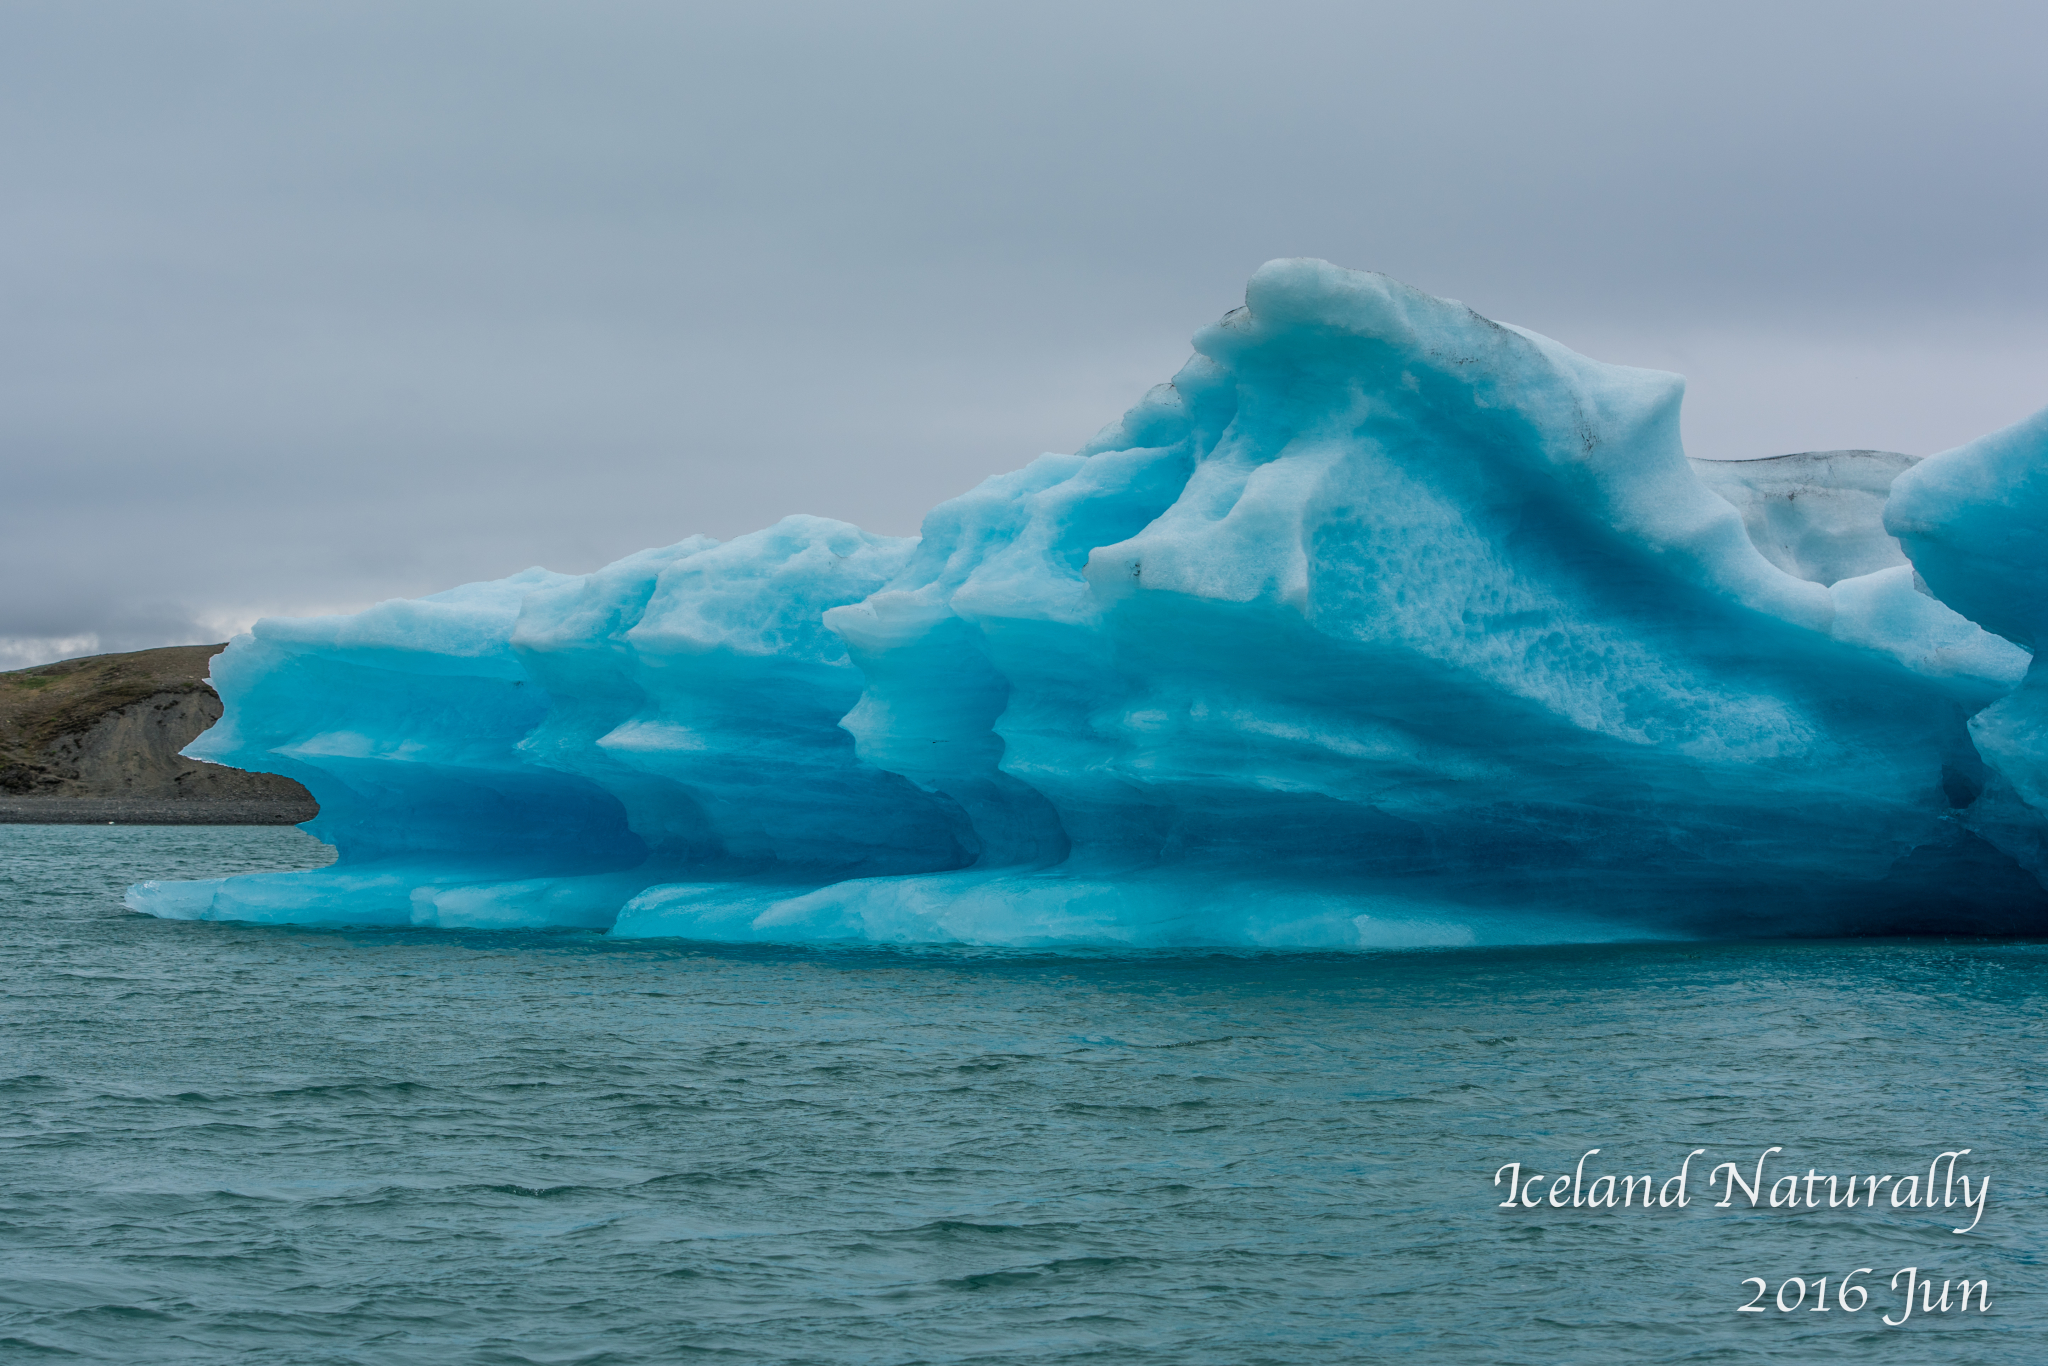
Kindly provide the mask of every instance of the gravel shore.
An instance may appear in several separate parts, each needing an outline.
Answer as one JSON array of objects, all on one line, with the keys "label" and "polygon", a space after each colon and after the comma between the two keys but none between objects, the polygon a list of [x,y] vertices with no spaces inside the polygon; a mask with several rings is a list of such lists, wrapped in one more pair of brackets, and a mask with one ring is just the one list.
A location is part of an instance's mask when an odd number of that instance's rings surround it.
[{"label": "gravel shore", "polygon": [[296,825],[317,815],[317,805],[309,800],[302,802],[216,800],[17,798],[0,797],[0,824]]}]

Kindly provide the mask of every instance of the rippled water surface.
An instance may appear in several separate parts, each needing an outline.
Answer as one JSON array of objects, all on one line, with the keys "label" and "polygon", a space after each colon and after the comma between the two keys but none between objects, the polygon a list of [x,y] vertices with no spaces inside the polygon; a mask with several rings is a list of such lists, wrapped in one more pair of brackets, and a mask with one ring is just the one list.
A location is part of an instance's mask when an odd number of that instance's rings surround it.
[{"label": "rippled water surface", "polygon": [[[2048,952],[2040,943],[1858,942],[1456,951],[1362,956],[1054,956],[950,950],[732,948],[578,935],[323,931],[147,920],[118,904],[130,881],[317,864],[325,851],[296,830],[1,826],[0,1359],[169,1363],[1121,1362],[2048,1362],[2042,1009]],[[1788,1171],[1903,1173],[1964,1145],[1994,1180],[1988,1213],[1971,1236],[1951,1235],[1939,1212],[1712,1210],[1698,1166],[1772,1146]],[[1687,1211],[1502,1210],[1489,1180],[1503,1161],[1560,1172],[1592,1146],[1619,1169],[1667,1174],[1699,1146]],[[1876,1290],[1866,1312],[1737,1314],[1747,1276],[1838,1275],[1865,1265]],[[1991,1281],[1993,1310],[1878,1323],[1899,1304],[1882,1282],[1902,1266]]]}]

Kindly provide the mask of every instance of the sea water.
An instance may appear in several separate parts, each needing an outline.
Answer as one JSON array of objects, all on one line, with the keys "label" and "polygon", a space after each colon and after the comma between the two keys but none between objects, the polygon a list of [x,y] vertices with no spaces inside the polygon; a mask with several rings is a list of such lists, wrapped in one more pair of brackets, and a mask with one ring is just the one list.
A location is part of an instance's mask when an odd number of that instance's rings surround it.
[{"label": "sea water", "polygon": [[[2048,1359],[2043,1024],[2048,946],[2030,941],[1795,941],[1312,954],[1097,954],[712,945],[563,932],[358,931],[150,920],[120,907],[129,882],[319,865],[327,851],[294,829],[1,826],[0,1359],[164,1363],[1176,1363],[1789,1361],[2033,1363]],[[1715,1207],[1704,1167],[1776,1148],[1766,1173],[1909,1174],[1945,1149],[1992,1182],[1981,1223],[1957,1236],[1950,1210]],[[1695,1148],[1686,1209],[1500,1208],[1499,1167],[1563,1174],[1591,1147],[1584,1171],[1672,1174]],[[1991,1310],[1900,1313],[1887,1279],[1910,1266],[1921,1276],[1989,1281]],[[1860,1269],[1868,1307],[1817,1311],[1807,1288]],[[1799,1305],[1746,1314],[1756,1279]]]}]

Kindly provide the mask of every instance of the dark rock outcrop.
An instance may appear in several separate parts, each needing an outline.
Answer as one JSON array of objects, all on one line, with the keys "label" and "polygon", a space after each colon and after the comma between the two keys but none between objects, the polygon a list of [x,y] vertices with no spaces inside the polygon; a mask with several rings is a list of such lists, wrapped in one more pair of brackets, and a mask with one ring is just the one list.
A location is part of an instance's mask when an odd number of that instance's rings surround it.
[{"label": "dark rock outcrop", "polygon": [[201,645],[88,657],[0,674],[0,823],[293,824],[313,818],[319,808],[304,787],[282,776],[247,772],[182,757],[178,752],[220,717],[223,705],[206,680],[210,661],[225,645]]}]

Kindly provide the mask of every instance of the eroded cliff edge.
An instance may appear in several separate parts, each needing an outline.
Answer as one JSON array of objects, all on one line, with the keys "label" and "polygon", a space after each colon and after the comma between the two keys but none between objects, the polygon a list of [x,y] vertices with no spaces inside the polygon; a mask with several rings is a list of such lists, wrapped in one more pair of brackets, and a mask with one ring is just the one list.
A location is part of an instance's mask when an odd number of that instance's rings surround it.
[{"label": "eroded cliff edge", "polygon": [[182,757],[179,752],[222,716],[222,703],[207,681],[210,662],[224,644],[174,647],[81,658],[0,674],[0,823],[294,824],[314,818],[319,806],[302,785],[281,775],[247,772]]}]

